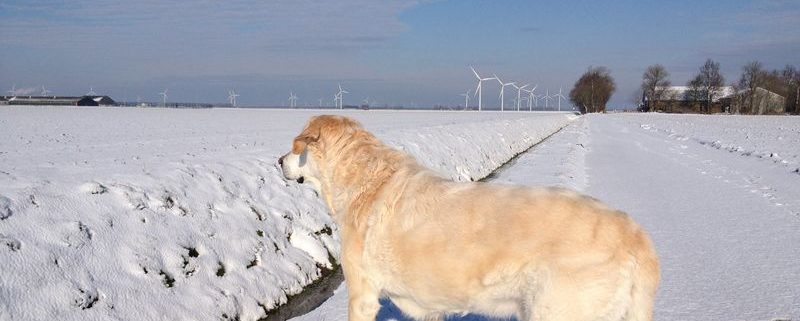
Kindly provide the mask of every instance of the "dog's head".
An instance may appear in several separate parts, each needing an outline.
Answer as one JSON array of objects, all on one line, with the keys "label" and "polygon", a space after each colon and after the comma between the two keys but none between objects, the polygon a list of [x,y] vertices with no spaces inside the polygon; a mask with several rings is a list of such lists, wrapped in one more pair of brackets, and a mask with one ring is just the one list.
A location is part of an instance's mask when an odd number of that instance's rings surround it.
[{"label": "dog's head", "polygon": [[336,146],[345,142],[362,127],[353,119],[341,116],[325,115],[311,117],[304,130],[293,140],[291,151],[278,159],[280,166],[286,179],[295,180],[300,183],[309,183],[317,192],[322,192],[322,180],[325,169],[322,165],[334,150]]}]

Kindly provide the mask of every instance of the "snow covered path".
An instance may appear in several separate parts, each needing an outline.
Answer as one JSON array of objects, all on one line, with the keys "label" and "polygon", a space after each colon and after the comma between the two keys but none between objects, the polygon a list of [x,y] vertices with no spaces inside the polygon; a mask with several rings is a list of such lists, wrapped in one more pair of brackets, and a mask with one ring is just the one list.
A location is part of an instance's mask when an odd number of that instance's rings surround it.
[{"label": "snow covered path", "polygon": [[586,158],[589,194],[627,212],[650,232],[661,259],[663,281],[657,298],[655,315],[657,320],[747,320],[800,319],[800,217],[798,177],[786,170],[785,166],[717,149],[695,142],[675,139],[663,133],[651,131],[640,123],[642,118],[612,115],[590,115],[589,148]]},{"label": "snow covered path", "polygon": [[[658,115],[591,115],[575,121],[516,160],[494,178],[493,183],[562,186],[580,190],[628,213],[649,231],[654,240],[662,265],[662,284],[656,301],[655,320],[800,320],[800,219],[800,177],[792,171],[792,164],[739,153],[702,142],[707,140],[688,139],[687,128],[699,128],[705,121],[710,132],[723,132],[721,123],[707,124],[715,118],[665,117]],[[293,321],[329,320],[346,320],[346,288],[342,286],[336,295],[315,311]],[[766,140],[756,145],[764,149],[779,149],[790,158],[800,152],[800,146],[770,146]],[[377,321],[406,320],[392,307],[385,304]],[[747,136],[766,135],[756,122],[754,127],[739,126],[740,131],[756,131]],[[481,317],[471,316],[464,318],[452,317],[448,321],[489,320]],[[752,122],[786,121],[774,118],[752,118]],[[666,129],[653,130],[654,119]],[[711,140],[726,140],[730,136],[721,136]],[[747,145],[739,139],[730,144]]]}]

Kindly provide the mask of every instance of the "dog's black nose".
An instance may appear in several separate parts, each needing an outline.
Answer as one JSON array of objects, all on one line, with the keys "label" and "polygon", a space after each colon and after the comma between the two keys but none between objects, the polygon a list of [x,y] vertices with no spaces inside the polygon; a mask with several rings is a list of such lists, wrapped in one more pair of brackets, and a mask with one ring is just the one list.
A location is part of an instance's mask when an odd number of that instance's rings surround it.
[{"label": "dog's black nose", "polygon": [[304,183],[304,176],[303,178],[302,176],[298,178],[297,181],[297,182],[301,184]]},{"label": "dog's black nose", "polygon": [[283,158],[285,157],[281,156],[278,160],[279,165],[283,165]]}]

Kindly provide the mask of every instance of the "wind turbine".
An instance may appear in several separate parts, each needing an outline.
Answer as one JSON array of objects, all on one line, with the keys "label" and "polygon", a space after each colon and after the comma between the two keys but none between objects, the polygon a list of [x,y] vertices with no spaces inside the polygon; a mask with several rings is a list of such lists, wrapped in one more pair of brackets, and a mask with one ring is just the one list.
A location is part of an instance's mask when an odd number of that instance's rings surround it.
[{"label": "wind turbine", "polygon": [[562,99],[566,100],[566,97],[562,95],[562,88],[560,85],[559,92],[559,93],[554,96],[558,98],[558,108],[559,112],[561,110],[560,103]]},{"label": "wind turbine", "polygon": [[334,101],[338,100],[338,105],[339,109],[343,109],[343,94],[348,93],[350,93],[347,91],[342,89],[342,88],[341,84],[338,84],[339,91],[337,93],[334,97],[335,98]]},{"label": "wind turbine", "polygon": [[[532,111],[532,106],[535,99],[536,101],[536,96],[534,93],[534,92],[538,86],[538,84],[537,84],[530,90],[525,90],[529,95],[528,100],[527,98],[528,103],[529,111]],[[538,105],[538,100],[537,103]]]},{"label": "wind turbine", "polygon": [[45,88],[46,87],[42,85],[42,89],[41,96],[47,96],[47,93],[52,92],[50,91]]},{"label": "wind turbine", "polygon": [[515,85],[516,84],[512,82],[510,83],[503,83],[499,77],[495,75],[493,75],[495,79],[499,82],[501,86],[499,98],[500,98],[501,106],[501,111],[504,111],[504,88],[507,86],[511,85]]},{"label": "wind turbine", "polygon": [[85,95],[90,96],[95,96],[97,95],[93,90],[92,86],[90,86],[90,91]]},{"label": "wind turbine", "polygon": [[469,101],[469,90],[467,90],[464,94],[460,94],[460,95],[465,97],[465,103],[464,110],[466,110],[468,109]]},{"label": "wind turbine", "polygon": [[294,108],[296,107],[296,103],[297,97],[293,92],[290,92],[290,94],[288,98],[289,102],[289,107]]},{"label": "wind turbine", "polygon": [[546,94],[543,98],[545,99],[545,107],[546,109],[550,107],[549,106],[548,102],[553,99],[552,96],[549,95],[549,89],[547,89]]},{"label": "wind turbine", "polygon": [[7,91],[10,95],[11,96],[15,96],[16,94],[16,84],[13,84],[11,89]]},{"label": "wind turbine", "polygon": [[159,93],[162,97],[163,106],[166,107],[166,100],[168,96],[167,94],[168,90],[166,87],[164,91]]},{"label": "wind turbine", "polygon": [[479,111],[483,110],[482,109],[482,82],[485,81],[491,80],[496,78],[491,77],[487,78],[481,78],[480,76],[471,65],[470,68],[475,75],[478,81],[478,84],[476,88],[475,95],[477,95],[479,100],[478,105]]},{"label": "wind turbine", "polygon": [[229,94],[228,97],[229,103],[233,106],[231,107],[236,107],[236,97],[241,96],[238,94],[236,94],[235,90],[229,90],[228,93]]},{"label": "wind turbine", "polygon": [[322,103],[323,99],[321,98],[317,99],[319,100],[319,107],[322,107],[323,101]]},{"label": "wind turbine", "polygon": [[527,84],[521,87],[518,86],[514,83],[512,83],[512,86],[516,88],[518,91],[516,99],[516,105],[517,111],[520,111],[521,99],[521,91],[525,90],[523,89],[530,85],[531,84]]}]

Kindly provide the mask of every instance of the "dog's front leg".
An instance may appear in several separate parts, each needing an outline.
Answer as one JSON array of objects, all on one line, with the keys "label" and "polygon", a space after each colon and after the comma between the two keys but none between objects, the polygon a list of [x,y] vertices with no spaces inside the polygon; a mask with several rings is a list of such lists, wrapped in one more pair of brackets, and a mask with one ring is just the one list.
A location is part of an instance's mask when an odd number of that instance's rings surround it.
[{"label": "dog's front leg", "polygon": [[349,321],[374,321],[380,308],[379,299],[379,292],[366,279],[353,275],[356,273],[348,273],[345,268],[345,276],[349,294],[348,303],[348,309]]},{"label": "dog's front leg", "polygon": [[348,298],[348,321],[374,321],[380,308],[379,299],[380,291],[367,277],[362,264],[363,247],[356,242],[345,242],[343,252],[345,255],[342,261],[342,266],[349,295]]}]

